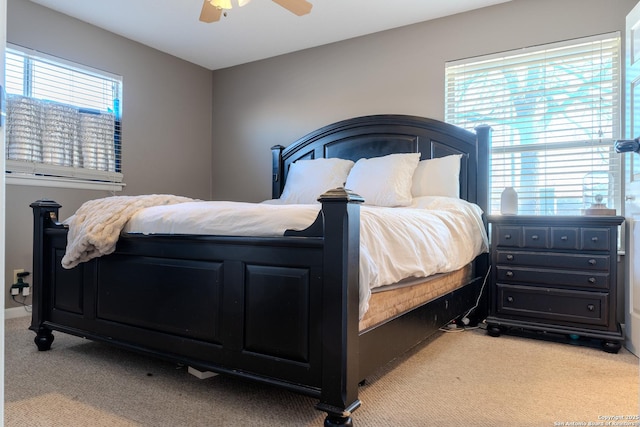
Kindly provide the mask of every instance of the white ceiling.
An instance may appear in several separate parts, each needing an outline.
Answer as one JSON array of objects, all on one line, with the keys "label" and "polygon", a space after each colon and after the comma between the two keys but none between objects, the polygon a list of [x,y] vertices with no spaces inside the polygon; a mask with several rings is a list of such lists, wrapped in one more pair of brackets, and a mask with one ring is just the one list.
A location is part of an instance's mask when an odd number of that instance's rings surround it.
[{"label": "white ceiling", "polygon": [[309,0],[313,5],[311,13],[300,18],[270,0],[255,0],[240,9],[233,0],[234,8],[218,22],[207,24],[198,20],[203,0],[104,0],[100,1],[74,0],[30,0],[39,4],[180,58],[213,70],[227,67],[381,31],[505,2],[511,0]]}]

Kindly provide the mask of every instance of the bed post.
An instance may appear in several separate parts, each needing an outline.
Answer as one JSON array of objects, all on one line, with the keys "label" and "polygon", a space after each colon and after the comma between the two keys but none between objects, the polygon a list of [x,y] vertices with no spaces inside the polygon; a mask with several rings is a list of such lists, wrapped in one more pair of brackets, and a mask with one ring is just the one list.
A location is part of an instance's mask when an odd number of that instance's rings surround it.
[{"label": "bed post", "polygon": [[[492,129],[489,125],[480,125],[475,127],[476,139],[477,172],[476,189],[476,204],[484,211],[483,220],[485,229],[488,233],[488,227],[486,217],[490,212],[491,206],[491,197],[490,161]],[[489,254],[485,253],[478,256],[475,262],[476,276],[487,277],[490,264]],[[486,317],[488,313],[488,302],[486,292],[483,294],[481,288],[481,300],[475,310],[475,315],[480,321]]]},{"label": "bed post", "polygon": [[271,147],[272,155],[272,198],[275,199],[280,198],[283,188],[284,175],[283,166],[282,152],[285,147],[281,145],[276,145]]},{"label": "bed post", "polygon": [[490,176],[489,172],[490,164],[491,138],[492,128],[487,125],[480,125],[475,128],[476,134],[477,174],[477,198],[476,202],[482,209],[485,214],[490,214]]},{"label": "bed post", "polygon": [[321,194],[319,200],[322,204],[322,213],[325,227],[324,234],[324,285],[322,293],[322,380],[320,400],[316,408],[327,413],[324,426],[352,426],[351,412],[359,407],[358,390],[359,374],[358,370],[359,350],[358,324],[359,304],[359,240],[360,204],[364,201],[360,196],[341,187]]},{"label": "bed post", "polygon": [[43,326],[45,310],[44,304],[50,300],[45,297],[44,280],[44,256],[45,252],[44,231],[49,223],[58,221],[59,209],[61,205],[51,200],[39,200],[29,205],[33,210],[34,219],[33,238],[33,249],[32,282],[33,286],[32,297],[32,322],[29,329],[33,330],[36,334],[34,341],[40,351],[49,350],[54,338],[51,330]]}]

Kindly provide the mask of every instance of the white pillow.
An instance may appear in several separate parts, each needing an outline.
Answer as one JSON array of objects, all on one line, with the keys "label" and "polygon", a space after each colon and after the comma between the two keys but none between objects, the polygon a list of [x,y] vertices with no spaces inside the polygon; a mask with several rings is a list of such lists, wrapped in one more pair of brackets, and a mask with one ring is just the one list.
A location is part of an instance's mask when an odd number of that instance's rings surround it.
[{"label": "white pillow", "polygon": [[459,198],[459,176],[462,153],[438,158],[428,159],[420,161],[413,176],[412,193],[412,197],[431,196],[442,196]]},{"label": "white pillow", "polygon": [[364,198],[364,203],[369,205],[393,207],[398,206],[408,206],[412,200],[411,188],[413,175],[420,159],[420,153],[404,153],[402,154],[392,154],[380,157],[358,160],[349,173],[346,184],[346,188],[358,194]]},{"label": "white pillow", "polygon": [[343,187],[354,162],[350,160],[335,158],[321,158],[310,160],[299,160],[291,164],[287,177],[284,190],[280,198],[284,203],[291,204],[307,204],[318,203],[317,199],[320,195],[329,190],[339,187]]}]

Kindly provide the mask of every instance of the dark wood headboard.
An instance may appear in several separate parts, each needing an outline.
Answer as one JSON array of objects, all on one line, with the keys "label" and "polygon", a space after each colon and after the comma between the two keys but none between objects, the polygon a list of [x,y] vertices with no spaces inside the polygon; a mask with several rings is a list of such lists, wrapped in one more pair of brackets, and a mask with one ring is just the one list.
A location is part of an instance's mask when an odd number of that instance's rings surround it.
[{"label": "dark wood headboard", "polygon": [[405,153],[420,152],[422,159],[442,157],[453,154],[463,154],[460,175],[460,198],[478,204],[486,213],[488,206],[490,129],[487,125],[476,128],[476,134],[453,125],[432,119],[406,115],[371,115],[344,120],[324,127],[308,134],[287,147],[279,146],[272,147],[273,162],[272,197],[278,199],[283,191],[290,165],[297,160],[321,158],[342,158],[356,161],[361,158],[377,157],[395,153]]}]

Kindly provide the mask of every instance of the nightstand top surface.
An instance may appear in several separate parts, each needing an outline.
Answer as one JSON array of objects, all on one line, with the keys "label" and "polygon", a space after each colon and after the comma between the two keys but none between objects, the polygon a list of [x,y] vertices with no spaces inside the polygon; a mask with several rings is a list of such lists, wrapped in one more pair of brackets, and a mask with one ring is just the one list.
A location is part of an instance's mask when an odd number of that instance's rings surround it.
[{"label": "nightstand top surface", "polygon": [[562,215],[558,216],[514,215],[488,215],[487,220],[492,223],[511,224],[530,224],[556,226],[559,225],[578,225],[582,226],[589,225],[618,225],[624,222],[625,218],[621,216],[611,216],[579,215],[572,216]]}]

